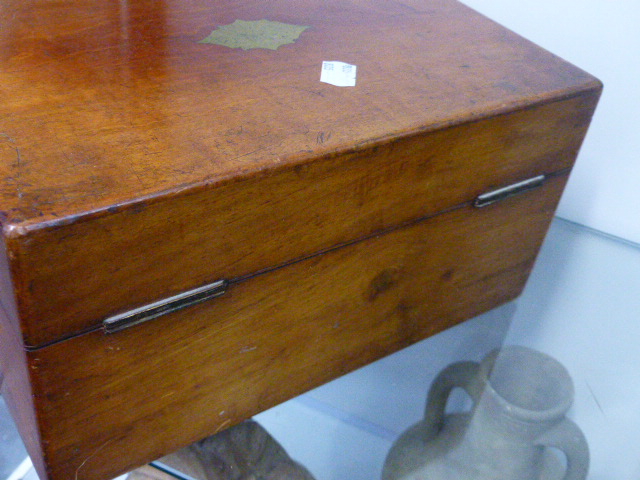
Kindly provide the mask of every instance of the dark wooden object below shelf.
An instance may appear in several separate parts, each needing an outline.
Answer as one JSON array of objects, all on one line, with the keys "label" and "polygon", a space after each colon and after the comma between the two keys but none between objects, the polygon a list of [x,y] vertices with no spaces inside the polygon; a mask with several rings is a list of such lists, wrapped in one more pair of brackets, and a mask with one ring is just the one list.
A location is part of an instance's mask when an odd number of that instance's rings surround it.
[{"label": "dark wooden object below shelf", "polygon": [[[293,460],[279,443],[258,423],[250,420],[237,425],[182,449],[158,460],[163,464],[168,466],[197,480],[315,480],[304,467]],[[163,474],[154,468],[146,467],[130,473],[126,480],[172,480],[173,477]]]}]

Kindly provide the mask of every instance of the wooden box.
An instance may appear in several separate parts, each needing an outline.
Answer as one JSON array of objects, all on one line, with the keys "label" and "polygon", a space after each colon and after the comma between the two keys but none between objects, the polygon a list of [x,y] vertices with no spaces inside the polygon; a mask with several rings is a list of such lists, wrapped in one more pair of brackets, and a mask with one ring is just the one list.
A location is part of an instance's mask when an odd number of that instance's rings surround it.
[{"label": "wooden box", "polygon": [[[597,103],[602,85],[597,80],[453,0],[298,0],[32,1],[6,0],[0,6],[0,205],[2,226],[0,320],[2,390],[42,480],[105,480],[227,427],[327,381],[516,297],[526,281]],[[356,85],[343,87],[320,81],[322,68],[344,68],[327,60],[356,65]]]}]

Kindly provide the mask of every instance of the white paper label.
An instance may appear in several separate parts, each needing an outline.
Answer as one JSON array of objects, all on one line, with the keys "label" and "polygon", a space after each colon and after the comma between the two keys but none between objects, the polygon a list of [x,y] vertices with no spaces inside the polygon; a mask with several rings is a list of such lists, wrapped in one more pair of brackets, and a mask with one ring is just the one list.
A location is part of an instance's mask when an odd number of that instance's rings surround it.
[{"label": "white paper label", "polygon": [[356,74],[357,66],[337,61],[323,61],[320,81],[326,83],[341,87],[352,87],[356,85]]}]

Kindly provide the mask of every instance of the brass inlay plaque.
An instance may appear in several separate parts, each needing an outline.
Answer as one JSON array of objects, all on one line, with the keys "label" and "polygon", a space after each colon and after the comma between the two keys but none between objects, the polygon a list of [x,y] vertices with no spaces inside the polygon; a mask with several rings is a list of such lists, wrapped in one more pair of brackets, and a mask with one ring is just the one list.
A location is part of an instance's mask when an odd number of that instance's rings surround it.
[{"label": "brass inlay plaque", "polygon": [[251,21],[237,20],[233,23],[219,27],[208,36],[199,42],[221,45],[231,48],[239,48],[246,50],[257,48],[276,50],[283,45],[294,43],[305,30],[309,28],[308,26],[301,26],[282,23],[263,19],[258,21]]}]

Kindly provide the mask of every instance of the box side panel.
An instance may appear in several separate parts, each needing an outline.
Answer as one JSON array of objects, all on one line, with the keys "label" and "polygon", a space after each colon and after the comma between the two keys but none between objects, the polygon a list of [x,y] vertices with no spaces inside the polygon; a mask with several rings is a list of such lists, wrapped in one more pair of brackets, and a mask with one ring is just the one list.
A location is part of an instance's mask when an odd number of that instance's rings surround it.
[{"label": "box side panel", "polygon": [[378,237],[328,252],[233,285],[225,296],[108,336],[98,330],[29,353],[30,363],[38,366],[38,408],[53,479],[105,480],[236,423],[325,382],[516,297],[523,288],[562,191],[567,177],[555,177],[542,187],[479,210],[466,206]]},{"label": "box side panel", "polygon": [[363,152],[325,158],[186,194],[130,208],[114,208],[111,215],[34,231],[18,238],[21,270],[20,311],[27,345],[38,346],[95,327],[104,317],[223,278],[232,280],[286,263],[467,202],[484,191],[540,174],[571,168],[597,102],[597,91],[578,96],[487,119],[388,142]]},{"label": "box side panel", "polygon": [[[22,337],[19,332],[9,265],[4,240],[0,236],[0,393],[5,400],[28,452],[39,471],[43,472],[44,463],[39,434],[35,413],[32,390],[30,383],[30,374],[24,349],[22,343]],[[41,476],[43,480],[47,477]]]}]

